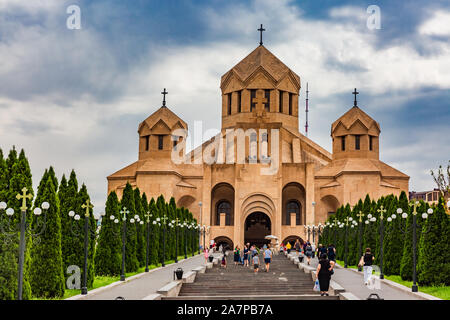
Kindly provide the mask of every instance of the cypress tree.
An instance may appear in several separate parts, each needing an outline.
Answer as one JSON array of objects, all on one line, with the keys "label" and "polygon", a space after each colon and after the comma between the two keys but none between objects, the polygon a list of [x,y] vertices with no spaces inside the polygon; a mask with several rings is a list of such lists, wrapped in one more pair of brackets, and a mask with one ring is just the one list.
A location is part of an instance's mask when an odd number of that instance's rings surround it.
[{"label": "cypress tree", "polygon": [[[8,207],[13,208],[15,213],[12,220],[12,226],[20,222],[20,216],[22,201],[16,198],[17,194],[22,193],[22,190],[25,186],[28,190],[28,193],[34,195],[32,187],[32,176],[28,160],[23,149],[21,151],[18,158],[14,147],[10,152],[8,157],[5,162],[8,169],[9,184],[8,187],[7,201]],[[7,272],[7,275],[12,275],[5,280],[7,287],[12,288],[11,295],[5,294],[9,296],[17,297],[17,272],[19,256],[19,237],[17,236],[3,243],[2,253],[6,256],[1,260],[5,261],[5,266],[6,270],[17,269],[13,276],[13,272]],[[26,300],[31,298],[31,289],[29,281],[30,257],[31,237],[26,235],[26,247],[24,259],[23,288],[22,298]],[[28,208],[26,215],[28,223],[32,222],[31,204],[28,200],[27,204]],[[14,254],[15,262],[11,259]]]},{"label": "cypress tree", "polygon": [[[105,214],[102,219],[101,224],[101,228],[98,240],[98,243],[95,254],[95,274],[105,276],[115,276],[120,275],[121,269],[121,236],[120,229],[121,223],[119,209],[119,201],[116,192],[112,191],[109,195],[106,203]],[[118,219],[120,223],[115,223],[114,219]]]},{"label": "cypress tree", "polygon": [[159,227],[158,225],[153,223],[159,216],[159,212],[155,201],[154,198],[152,198],[149,205],[150,214],[152,215],[151,224],[151,229],[150,227],[151,232],[150,239],[150,255],[149,259],[150,261],[149,263],[154,265],[158,265],[159,261],[159,244],[160,240],[159,233]]},{"label": "cypress tree", "polygon": [[[449,217],[445,212],[445,201],[443,197],[440,197],[438,204],[434,209],[433,213],[428,215],[428,217],[423,224],[423,234],[420,240],[418,256],[417,277],[419,285],[426,286],[438,286],[442,285],[446,286],[450,285],[450,270],[449,261],[450,257],[449,230]],[[420,215],[424,211],[419,211]]]},{"label": "cypress tree", "polygon": [[63,270],[66,280],[72,274],[67,274],[67,268],[71,265],[76,265],[81,268],[84,266],[80,264],[80,254],[83,258],[84,254],[80,247],[82,246],[80,238],[76,237],[72,232],[72,226],[74,230],[81,230],[83,223],[82,218],[78,221],[75,220],[68,215],[69,211],[73,211],[82,216],[81,207],[78,207],[77,199],[78,195],[78,184],[75,171],[73,169],[67,182],[64,175],[61,181],[61,185],[58,191],[58,197],[60,201],[61,231],[62,235],[61,240],[63,263]]},{"label": "cypress tree", "polygon": [[128,182],[123,192],[122,200],[120,204],[122,209],[126,207],[129,212],[126,220],[127,228],[126,245],[125,266],[126,272],[134,272],[138,271],[139,267],[139,263],[136,252],[137,242],[136,228],[135,224],[130,222],[130,219],[134,218],[135,214],[135,208],[134,193],[131,185]]},{"label": "cypress tree", "polygon": [[[160,195],[157,199],[156,203],[158,212],[158,216],[161,220],[160,222],[162,226],[158,227],[159,241],[157,244],[158,246],[158,262],[162,263],[163,259],[163,252],[164,240],[163,235],[164,229],[162,217],[167,216],[167,206],[163,195]],[[167,260],[167,232],[166,235],[166,252],[165,257]],[[166,228],[166,233],[167,231],[167,226]]]},{"label": "cypress tree", "polygon": [[[136,255],[139,262],[139,267],[145,266],[146,252],[145,229],[145,224],[141,224],[140,222],[136,221],[135,225],[136,229]],[[144,212],[142,206],[142,199],[140,195],[140,191],[139,188],[134,188],[135,214],[139,216],[140,221],[145,222]]]},{"label": "cypress tree", "polygon": [[378,228],[377,230],[378,225],[375,223],[370,221],[368,217],[369,213],[370,214],[375,217],[376,217],[375,211],[376,213],[377,206],[376,202],[372,200],[370,206],[366,212],[366,220],[364,220],[369,222],[365,224],[363,239],[364,246],[363,244],[363,250],[367,249],[365,248],[370,248],[372,252],[375,256],[376,254],[376,235]]},{"label": "cypress tree", "polygon": [[[400,275],[400,265],[403,249],[404,235],[401,230],[404,230],[404,222],[402,218],[398,215],[396,211],[399,206],[399,202],[397,198],[394,198],[390,205],[388,209],[388,216],[391,217],[395,214],[395,218],[391,222],[387,222],[387,231],[385,241],[384,268],[383,272],[387,275]],[[403,191],[401,196],[407,196]]]},{"label": "cypress tree", "polygon": [[62,266],[61,235],[61,225],[59,207],[59,201],[53,184],[53,180],[49,174],[43,176],[48,177],[36,199],[37,206],[46,201],[50,204],[49,209],[45,211],[46,217],[46,229],[40,237],[40,241],[34,242],[31,252],[32,259],[30,273],[30,282],[32,290],[34,296],[49,298],[62,297],[64,294],[65,281]]}]

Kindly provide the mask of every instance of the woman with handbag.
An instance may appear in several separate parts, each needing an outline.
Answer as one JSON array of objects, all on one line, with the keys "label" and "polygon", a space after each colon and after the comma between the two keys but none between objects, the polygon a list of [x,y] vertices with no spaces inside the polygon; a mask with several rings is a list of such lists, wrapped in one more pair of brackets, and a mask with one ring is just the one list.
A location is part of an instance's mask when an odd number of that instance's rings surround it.
[{"label": "woman with handbag", "polygon": [[364,275],[364,285],[368,285],[369,282],[371,277],[373,268],[372,269],[373,260],[375,259],[373,255],[370,248],[366,248],[365,253],[361,258],[359,263],[358,266],[363,267]]},{"label": "woman with handbag", "polygon": [[328,260],[327,255],[325,254],[321,254],[320,257],[318,266],[316,272],[316,278],[319,282],[320,292],[321,296],[329,296],[328,292],[331,276],[334,273],[333,268],[335,263],[332,261]]}]

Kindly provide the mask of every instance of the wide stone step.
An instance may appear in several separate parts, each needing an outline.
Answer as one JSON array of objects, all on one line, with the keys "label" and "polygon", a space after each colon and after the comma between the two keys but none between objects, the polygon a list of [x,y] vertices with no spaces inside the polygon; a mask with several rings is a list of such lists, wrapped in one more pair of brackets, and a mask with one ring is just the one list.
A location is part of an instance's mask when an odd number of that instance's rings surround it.
[{"label": "wide stone step", "polygon": [[300,295],[295,295],[225,295],[221,296],[219,295],[215,296],[209,295],[207,296],[203,295],[189,296],[167,297],[162,297],[161,300],[222,300],[220,301],[227,300],[339,300],[339,296],[326,296],[303,294],[305,295]]}]

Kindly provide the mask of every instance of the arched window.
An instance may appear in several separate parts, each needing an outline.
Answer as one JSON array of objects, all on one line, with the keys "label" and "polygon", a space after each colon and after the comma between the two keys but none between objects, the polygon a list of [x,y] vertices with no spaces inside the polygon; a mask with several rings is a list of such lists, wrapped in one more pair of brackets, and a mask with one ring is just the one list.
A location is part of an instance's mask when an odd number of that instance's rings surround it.
[{"label": "arched window", "polygon": [[225,225],[231,225],[230,216],[231,218],[231,206],[229,202],[224,200],[218,202],[217,207],[216,217],[218,226],[220,223],[220,215],[221,213],[225,213]]},{"label": "arched window", "polygon": [[289,201],[288,201],[286,209],[286,224],[289,225],[290,225],[290,221],[291,213],[295,213],[296,215],[296,225],[300,225],[300,206],[297,200],[291,200]]},{"label": "arched window", "polygon": [[250,163],[256,163],[257,159],[257,136],[256,132],[252,132],[250,135],[249,162]]}]

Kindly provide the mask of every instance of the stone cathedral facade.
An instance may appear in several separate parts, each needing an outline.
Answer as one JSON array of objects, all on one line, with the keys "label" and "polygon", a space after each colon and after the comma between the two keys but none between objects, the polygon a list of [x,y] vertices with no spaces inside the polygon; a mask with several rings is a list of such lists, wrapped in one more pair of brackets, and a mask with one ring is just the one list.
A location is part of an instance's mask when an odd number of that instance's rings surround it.
[{"label": "stone cathedral facade", "polygon": [[323,223],[338,207],[347,203],[353,205],[367,194],[374,198],[393,193],[398,196],[401,191],[408,192],[409,177],[379,160],[380,125],[356,105],[356,93],[354,105],[331,125],[332,154],[299,132],[299,94],[302,79],[264,46],[260,45],[246,57],[222,76],[220,86],[222,94],[222,134],[212,138],[196,149],[186,154],[185,147],[187,124],[164,104],[138,126],[139,142],[139,153],[137,161],[107,177],[108,181],[108,192],[116,191],[120,198],[127,181],[151,197],[162,195],[167,199],[174,197],[178,205],[188,208],[203,225],[210,226],[205,241],[214,240],[218,243],[227,243],[230,247],[247,242],[262,244],[265,235],[273,234],[281,241],[306,237],[304,225]]}]

